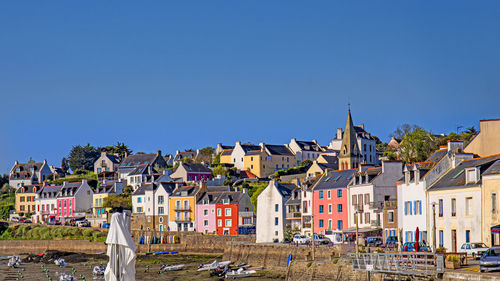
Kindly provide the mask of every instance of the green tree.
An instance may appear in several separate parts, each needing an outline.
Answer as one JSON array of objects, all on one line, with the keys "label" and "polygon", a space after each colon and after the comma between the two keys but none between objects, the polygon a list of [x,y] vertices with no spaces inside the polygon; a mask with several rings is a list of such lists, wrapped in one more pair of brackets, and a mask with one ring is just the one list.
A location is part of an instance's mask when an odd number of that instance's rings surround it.
[{"label": "green tree", "polygon": [[9,183],[9,175],[5,174],[4,173],[1,177],[0,175],[0,186],[4,186],[4,184]]},{"label": "green tree", "polygon": [[117,142],[117,144],[113,146],[109,146],[101,147],[100,150],[111,154],[117,154],[120,158],[124,159],[125,155],[130,155],[132,152],[132,150],[128,148],[128,146],[121,142]]},{"label": "green tree", "polygon": [[301,166],[306,168],[306,169],[310,168],[310,167],[313,163],[313,161],[309,160],[305,160],[301,162],[300,165]]},{"label": "green tree", "polygon": [[93,170],[94,166],[94,162],[99,158],[100,154],[99,150],[89,144],[85,146],[77,145],[73,147],[71,151],[69,157],[69,166],[73,172],[89,170]]},{"label": "green tree", "polygon": [[225,171],[224,167],[220,166],[215,166],[217,167],[214,167],[212,171],[215,176],[220,175],[225,175],[226,173],[226,169]]},{"label": "green tree", "polygon": [[118,195],[114,194],[110,194],[109,196],[105,198],[103,205],[103,207],[108,208],[117,208],[132,209],[132,199],[130,194],[120,194]]},{"label": "green tree", "polygon": [[31,156],[27,163],[35,163],[35,162],[32,158]]},{"label": "green tree", "polygon": [[69,164],[67,158],[63,157],[61,161],[61,169],[62,169],[64,173],[68,173],[69,168]]},{"label": "green tree", "polygon": [[201,149],[199,154],[197,157],[196,161],[199,163],[203,162],[202,161],[208,164],[212,163],[214,152],[215,154],[215,149],[211,147],[206,147]]},{"label": "green tree", "polygon": [[415,127],[410,131],[405,134],[402,140],[400,145],[401,153],[401,158],[404,162],[408,163],[413,162],[421,162],[426,160],[430,154],[436,150],[437,146],[437,139],[434,137],[427,131],[421,128]]}]

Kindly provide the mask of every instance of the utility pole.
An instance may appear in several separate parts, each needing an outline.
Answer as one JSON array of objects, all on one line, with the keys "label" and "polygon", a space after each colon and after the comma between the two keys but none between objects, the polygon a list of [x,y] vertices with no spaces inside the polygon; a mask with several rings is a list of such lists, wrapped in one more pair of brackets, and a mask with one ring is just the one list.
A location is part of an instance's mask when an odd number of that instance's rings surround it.
[{"label": "utility pole", "polygon": [[433,250],[436,251],[436,214],[435,210],[436,204],[435,202],[432,203],[433,217]]},{"label": "utility pole", "polygon": [[359,252],[359,244],[358,233],[359,229],[358,220],[359,212],[357,209],[355,213],[356,229],[355,243],[356,249],[356,254],[360,253]]},{"label": "utility pole", "polygon": [[314,216],[312,211],[311,214],[311,220],[312,236],[312,260],[315,260],[315,240],[314,223]]}]

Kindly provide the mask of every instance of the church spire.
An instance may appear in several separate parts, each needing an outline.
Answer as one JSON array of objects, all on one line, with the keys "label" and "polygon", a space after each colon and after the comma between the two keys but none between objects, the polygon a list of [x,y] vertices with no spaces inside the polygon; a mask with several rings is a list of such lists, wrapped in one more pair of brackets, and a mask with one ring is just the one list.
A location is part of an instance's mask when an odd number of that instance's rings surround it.
[{"label": "church spire", "polygon": [[339,165],[342,170],[355,168],[359,165],[360,161],[360,152],[357,140],[354,126],[352,120],[350,109],[350,104],[349,106],[348,113],[343,135],[341,148],[339,156],[338,155],[339,161]]}]

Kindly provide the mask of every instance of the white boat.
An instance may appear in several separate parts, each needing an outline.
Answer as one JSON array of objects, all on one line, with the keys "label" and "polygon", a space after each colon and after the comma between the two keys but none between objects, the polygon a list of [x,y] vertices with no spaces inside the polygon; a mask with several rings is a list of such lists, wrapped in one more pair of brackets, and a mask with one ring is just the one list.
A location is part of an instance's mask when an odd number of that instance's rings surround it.
[{"label": "white boat", "polygon": [[246,270],[242,267],[237,270],[233,270],[229,272],[226,273],[225,277],[228,278],[241,278],[248,277],[253,274],[257,273],[257,271],[255,270]]},{"label": "white boat", "polygon": [[175,271],[183,269],[185,266],[185,264],[177,264],[179,265],[163,266],[159,269],[161,270],[168,271]]},{"label": "white boat", "polygon": [[223,267],[232,263],[232,261],[223,261],[219,263],[217,260],[213,260],[215,261],[209,264],[201,264],[198,269],[198,271],[202,271],[211,270],[215,269],[219,267]]}]

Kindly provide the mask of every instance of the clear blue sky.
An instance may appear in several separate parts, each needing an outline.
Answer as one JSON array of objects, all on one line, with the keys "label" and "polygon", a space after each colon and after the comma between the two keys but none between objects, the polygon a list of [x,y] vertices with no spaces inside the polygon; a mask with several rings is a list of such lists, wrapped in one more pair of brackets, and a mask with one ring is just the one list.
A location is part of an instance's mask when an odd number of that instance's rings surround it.
[{"label": "clear blue sky", "polygon": [[365,123],[368,131],[384,139],[401,123],[417,124],[438,133],[454,131],[457,125],[479,127],[479,119],[500,117],[500,1],[393,1],[129,1],[16,1],[3,1],[0,5],[0,80],[1,107],[0,114],[0,172],[8,172],[16,159],[25,162],[31,157],[39,162],[45,158],[57,166],[73,145],[90,143],[96,147],[125,141],[134,151],[150,152],[160,149],[168,154],[180,149],[214,146],[218,142],[233,144],[236,140],[285,144],[290,138],[315,139],[326,145],[337,129],[345,124],[347,102],[351,101],[354,123]]}]

